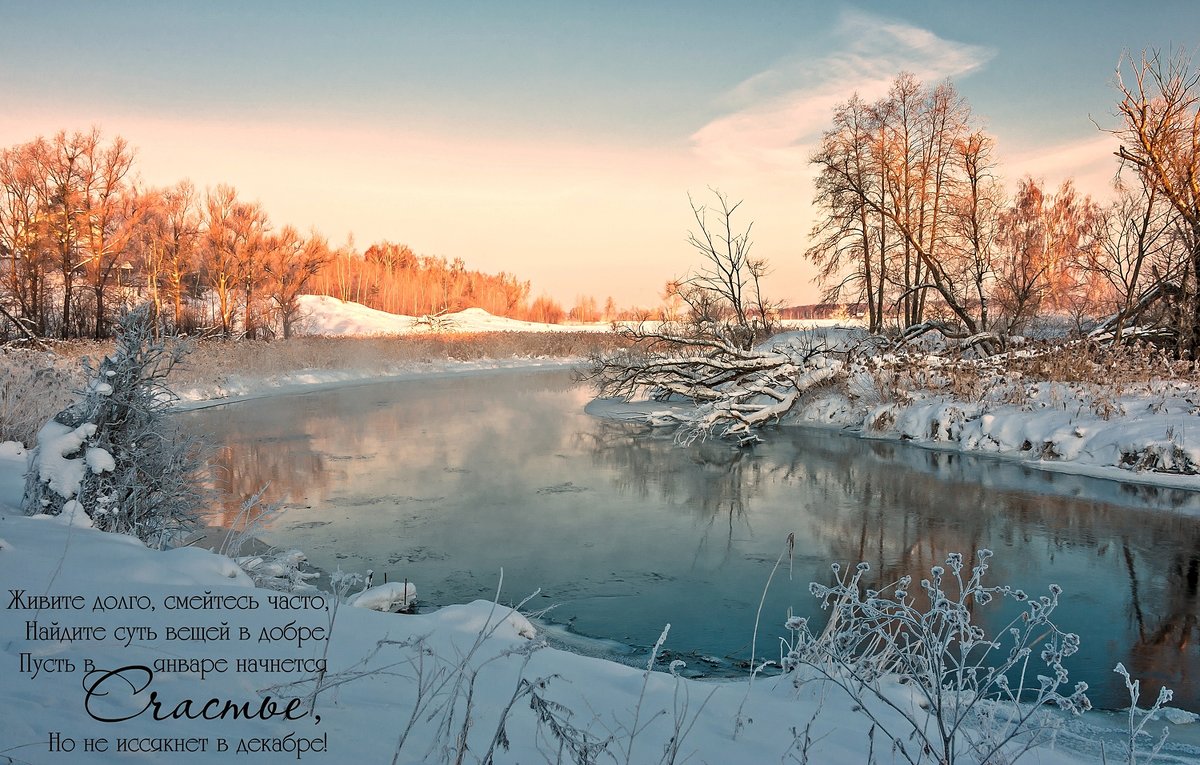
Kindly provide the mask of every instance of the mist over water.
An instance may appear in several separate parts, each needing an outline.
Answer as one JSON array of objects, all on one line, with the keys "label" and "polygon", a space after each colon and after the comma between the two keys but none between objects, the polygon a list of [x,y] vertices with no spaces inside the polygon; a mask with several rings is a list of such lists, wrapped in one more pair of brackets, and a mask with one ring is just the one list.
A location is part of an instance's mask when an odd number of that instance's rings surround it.
[{"label": "mist over water", "polygon": [[[754,618],[763,588],[789,533],[795,533],[796,551],[776,575],[763,609],[757,656],[775,657],[787,610],[823,621],[825,616],[808,590],[809,581],[831,581],[830,562],[869,561],[871,586],[889,583],[909,572],[918,580],[950,552],[996,551],[988,580],[1043,595],[1052,581],[1066,590],[1054,621],[1081,636],[1082,650],[1067,663],[1073,679],[1088,681],[1094,705],[1113,708],[1129,705],[1121,680],[1110,670],[1120,660],[1154,693],[1162,683],[1175,689],[1175,705],[1200,712],[1200,520],[1197,493],[1041,472],[1013,462],[867,440],[806,428],[781,427],[750,451],[712,442],[679,448],[666,433],[584,414],[590,391],[573,385],[569,371],[510,372],[357,386],[231,405],[180,415],[221,445],[219,465],[228,499],[213,520],[228,522],[242,499],[270,481],[266,497],[288,508],[262,535],[269,544],[303,549],[314,566],[415,581],[424,608],[494,596],[503,567],[502,602],[515,603],[541,587],[528,609],[552,608],[542,619],[555,625],[552,634],[588,651],[617,658],[637,658],[671,622],[667,649],[696,673],[736,673],[749,657]],[[1014,611],[987,607],[976,618],[992,634]]]}]

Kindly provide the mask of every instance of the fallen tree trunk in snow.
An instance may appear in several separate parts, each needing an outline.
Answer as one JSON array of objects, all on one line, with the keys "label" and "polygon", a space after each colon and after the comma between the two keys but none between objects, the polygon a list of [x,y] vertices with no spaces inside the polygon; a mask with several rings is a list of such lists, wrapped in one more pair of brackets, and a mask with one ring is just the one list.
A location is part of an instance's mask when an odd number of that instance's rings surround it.
[{"label": "fallen tree trunk in snow", "polygon": [[616,354],[594,356],[588,378],[601,397],[627,400],[641,398],[663,401],[680,397],[696,404],[694,410],[651,412],[645,418],[652,426],[677,425],[679,441],[686,443],[716,435],[746,443],[757,441],[757,429],[777,422],[794,408],[804,393],[837,377],[843,369],[843,363],[824,354],[821,348],[777,350],[745,350],[722,338],[676,337],[667,334],[630,330],[630,335],[638,342],[632,347]]}]

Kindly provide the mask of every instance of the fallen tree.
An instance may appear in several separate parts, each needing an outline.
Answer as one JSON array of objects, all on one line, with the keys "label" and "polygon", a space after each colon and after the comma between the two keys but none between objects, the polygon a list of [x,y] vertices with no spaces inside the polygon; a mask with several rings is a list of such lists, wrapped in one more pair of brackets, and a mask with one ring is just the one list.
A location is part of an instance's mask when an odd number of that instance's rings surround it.
[{"label": "fallen tree", "polygon": [[845,363],[833,357],[823,345],[782,344],[777,347],[742,349],[737,343],[718,334],[708,337],[673,334],[670,329],[653,331],[640,327],[621,330],[634,344],[615,354],[592,356],[589,378],[600,397],[621,399],[682,400],[694,406],[647,412],[646,420],[654,426],[678,425],[677,439],[685,443],[714,436],[732,439],[742,444],[758,441],[757,429],[777,422],[794,409],[804,393],[840,377]]}]

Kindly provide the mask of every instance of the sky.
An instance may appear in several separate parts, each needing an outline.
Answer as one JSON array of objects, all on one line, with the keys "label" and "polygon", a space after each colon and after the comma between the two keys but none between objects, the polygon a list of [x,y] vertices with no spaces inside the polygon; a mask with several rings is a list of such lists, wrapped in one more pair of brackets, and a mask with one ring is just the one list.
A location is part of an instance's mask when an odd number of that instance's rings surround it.
[{"label": "sky", "polygon": [[166,185],[188,177],[200,188],[226,182],[264,206],[274,223],[317,229],[337,245],[352,239],[361,248],[382,239],[409,244],[417,253],[463,259],[472,269],[512,272],[568,306],[579,296],[613,297],[619,305],[656,305],[665,283],[700,264],[686,237],[695,226],[689,201],[712,202],[713,188],[742,204],[739,222],[752,225],[753,252],[771,264],[767,295],[791,305],[816,302],[820,292],[803,257],[813,219],[810,156],[835,107],[856,92],[868,99],[881,97],[898,71],[909,70],[928,83],[950,78],[997,142],[1001,174],[1010,185],[1027,173],[1055,184],[1068,177],[1100,197],[1106,194],[1115,169],[1115,141],[1100,128],[1116,126],[1113,80],[1122,52],[1155,48],[1200,52],[1200,2],[1160,0],[1145,8],[1096,0],[973,2],[708,2],[353,2],[42,2],[0,0],[0,148],[93,125],[134,145],[141,182]]}]

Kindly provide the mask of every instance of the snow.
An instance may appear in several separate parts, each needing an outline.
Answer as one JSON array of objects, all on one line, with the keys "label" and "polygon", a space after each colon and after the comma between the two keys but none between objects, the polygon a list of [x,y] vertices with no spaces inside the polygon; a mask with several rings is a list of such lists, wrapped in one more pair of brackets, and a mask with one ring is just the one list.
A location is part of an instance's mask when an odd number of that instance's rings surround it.
[{"label": "snow", "polygon": [[392,582],[368,588],[347,600],[347,604],[359,608],[363,608],[383,612],[389,612],[405,609],[415,602],[417,594],[415,584],[408,582]]},{"label": "snow", "polygon": [[1200,391],[1163,382],[1132,388],[1109,403],[1103,393],[1089,387],[1056,383],[1040,383],[1030,386],[1021,403],[1006,403],[1003,391],[993,391],[981,401],[967,402],[924,391],[910,391],[910,401],[871,405],[866,395],[854,402],[837,393],[816,397],[799,408],[791,421],[800,424],[831,426],[874,438],[902,440],[923,446],[981,452],[1018,460],[1035,468],[1179,488],[1200,489],[1200,438],[1193,400],[1200,400]]},{"label": "snow", "polygon": [[495,316],[480,308],[469,308],[459,312],[443,314],[430,319],[384,312],[356,303],[328,296],[304,295],[299,298],[301,319],[297,322],[296,334],[331,336],[364,336],[420,333],[433,331],[470,333],[477,332],[550,332],[609,331],[612,327],[608,323],[574,324],[554,324],[531,322]]},{"label": "snow", "polygon": [[37,470],[40,480],[49,484],[49,488],[64,498],[69,499],[75,495],[84,476],[86,468],[84,458],[66,456],[78,451],[86,439],[95,433],[96,425],[92,423],[85,423],[75,428],[50,420],[38,432],[37,443],[41,447],[39,461],[33,468]]},{"label": "snow", "polygon": [[[361,304],[324,295],[304,295],[299,297],[300,317],[295,326],[296,334],[328,336],[364,336],[424,333],[432,331],[466,333],[491,332],[606,332],[611,330],[611,322],[552,324],[526,321],[496,316],[480,308],[470,308],[433,317],[422,317],[394,314],[370,308]],[[847,322],[835,320],[784,320],[781,325],[789,329],[828,328],[836,334],[855,330],[846,328]],[[642,325],[649,329],[658,326],[659,322],[646,322]]]},{"label": "snow", "polygon": [[[415,597],[415,586],[393,583],[367,589],[332,617],[327,612],[266,607],[273,592],[253,588],[254,581],[235,560],[195,547],[155,552],[133,538],[92,530],[73,501],[63,516],[24,517],[17,512],[27,454],[19,445],[2,444],[0,454],[0,590],[52,595],[81,595],[90,606],[96,597],[146,596],[157,610],[5,611],[0,623],[0,751],[16,747],[21,761],[120,763],[148,758],[115,751],[49,755],[46,747],[51,730],[73,738],[223,737],[227,740],[322,736],[329,752],[305,754],[307,763],[390,762],[400,734],[419,702],[422,666],[444,678],[460,661],[468,665],[472,709],[468,761],[487,750],[522,678],[541,696],[570,712],[569,723],[601,739],[612,738],[609,750],[634,763],[658,763],[679,722],[686,731],[678,760],[698,763],[777,762],[799,753],[799,736],[811,722],[809,761],[841,765],[865,762],[873,744],[863,737],[864,719],[842,692],[814,680],[796,688],[788,678],[759,677],[755,682],[689,680],[660,670],[649,674],[627,666],[548,647],[530,619],[509,607],[481,601],[417,615],[378,613]],[[34,679],[19,671],[22,653],[111,669],[168,658],[190,661],[221,658],[328,659],[328,676],[341,682],[318,699],[319,720],[154,720],[145,715],[120,723],[98,723],[81,705],[83,671],[41,674]],[[898,415],[891,432],[937,433],[1005,448],[1031,436],[1085,441],[1074,459],[1120,440],[1136,443],[1136,429],[1113,426],[1124,435],[1103,435],[1103,422],[1083,421],[1054,411],[1019,413],[928,400]],[[183,670],[154,674],[154,689],[168,706],[183,698],[258,699],[272,687],[312,677],[298,672],[220,672],[202,678]],[[505,726],[511,749],[497,752],[496,762],[538,762],[555,755],[555,742],[523,697],[510,708]],[[50,424],[43,432],[49,458],[40,467],[42,477],[65,487],[84,470],[105,468],[107,452],[71,459],[86,434]],[[326,628],[333,617],[330,640],[301,645],[282,641],[163,641],[166,628],[244,627],[255,637],[290,624]],[[461,727],[465,688],[448,737],[427,706],[401,751],[400,762],[440,761]],[[1060,736],[1060,749],[1041,748],[1028,759],[1049,765],[1098,760],[1096,741],[1121,727],[1090,720]],[[105,640],[29,641],[26,629],[30,621],[107,627]],[[264,605],[256,610],[165,610],[166,599],[249,595]],[[246,382],[243,396],[356,379],[319,378]],[[471,366],[448,364],[424,368],[430,378],[506,367],[528,368],[528,359]],[[846,400],[822,399],[832,423],[866,416]],[[145,626],[158,630],[159,639],[116,640],[118,627]],[[256,573],[287,574],[285,566],[261,558],[240,561]],[[189,752],[182,762],[226,762],[231,752]],[[296,753],[255,753],[255,762],[296,762]],[[1169,722],[1191,722],[1192,716],[1163,713]],[[501,592],[499,602],[512,602],[513,594]],[[780,628],[786,615],[772,617]],[[745,726],[734,735],[739,716]]]},{"label": "snow", "polygon": [[[858,716],[835,690],[812,682],[797,689],[786,679],[761,678],[749,690],[745,682],[700,682],[581,656],[543,646],[530,620],[508,607],[480,601],[411,617],[351,608],[337,610],[328,642],[258,641],[263,632],[291,625],[328,628],[329,613],[267,607],[268,590],[251,590],[249,578],[228,558],[196,548],[154,552],[132,538],[1,513],[0,576],[6,591],[83,597],[87,607],[78,611],[9,609],[0,624],[0,655],[7,681],[0,684],[0,739],[5,747],[19,747],[21,761],[124,763],[146,757],[113,751],[116,738],[221,737],[230,741],[230,752],[192,752],[179,762],[226,762],[240,739],[321,738],[329,751],[304,754],[305,763],[388,762],[417,702],[417,674],[424,661],[426,689],[462,660],[470,667],[472,723],[467,732],[468,749],[478,758],[488,747],[521,677],[542,697],[570,711],[569,723],[600,738],[613,737],[610,752],[631,752],[630,763],[657,763],[685,704],[684,724],[696,720],[680,751],[696,763],[779,761],[795,742],[793,731],[812,718],[813,760],[834,765],[864,762],[869,748]],[[147,713],[115,724],[91,720],[81,703],[84,660],[104,670],[165,660],[194,661],[236,658],[328,660],[327,676],[339,681],[364,672],[320,696],[315,716],[294,720],[153,720]],[[179,670],[154,672],[153,689],[167,710],[183,699],[259,699],[273,687],[309,677],[299,672],[211,672],[205,676]],[[511,749],[497,751],[496,762],[536,762],[557,748],[524,699],[511,707],[505,725]],[[462,687],[450,737],[439,734],[440,717],[418,719],[400,754],[399,762],[442,761],[438,753],[458,735],[468,690]],[[105,627],[110,636],[102,640],[28,641],[26,623]],[[165,610],[164,604],[188,598],[251,595],[262,605],[255,610]],[[198,631],[223,624],[251,633],[252,639],[163,641],[165,627]],[[50,731],[72,738],[79,747],[84,738],[107,737],[109,751],[48,755]],[[21,654],[72,662],[75,672],[18,672]],[[95,598],[146,596],[157,610],[92,609]],[[132,625],[156,628],[159,639],[114,640],[119,628]],[[255,762],[296,762],[295,752],[255,753]],[[1037,754],[1043,764],[1080,762],[1065,753],[1046,750]],[[733,725],[744,697],[746,726],[736,738]],[[638,707],[639,733],[630,744],[628,737]],[[443,698],[454,687],[442,685]]]},{"label": "snow", "polygon": [[86,450],[85,457],[85,461],[90,470],[94,473],[113,472],[116,467],[115,459],[106,449],[95,447],[91,447]]}]

